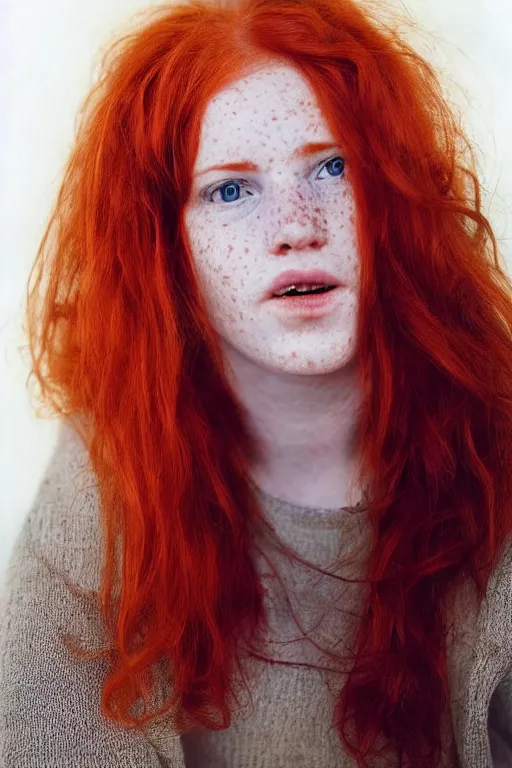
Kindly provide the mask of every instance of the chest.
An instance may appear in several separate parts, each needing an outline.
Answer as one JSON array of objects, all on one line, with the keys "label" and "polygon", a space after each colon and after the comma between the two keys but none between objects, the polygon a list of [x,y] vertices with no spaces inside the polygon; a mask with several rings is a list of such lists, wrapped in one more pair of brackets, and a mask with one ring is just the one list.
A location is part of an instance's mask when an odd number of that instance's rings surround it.
[{"label": "chest", "polygon": [[[230,727],[222,731],[197,731],[181,736],[186,768],[308,768],[355,768],[355,763],[344,750],[333,722],[334,708],[341,681],[336,674],[305,668],[260,663],[259,674],[251,681],[251,699],[243,711],[235,716]],[[459,768],[455,758],[453,739],[449,727],[446,732],[446,749],[441,768]]]}]

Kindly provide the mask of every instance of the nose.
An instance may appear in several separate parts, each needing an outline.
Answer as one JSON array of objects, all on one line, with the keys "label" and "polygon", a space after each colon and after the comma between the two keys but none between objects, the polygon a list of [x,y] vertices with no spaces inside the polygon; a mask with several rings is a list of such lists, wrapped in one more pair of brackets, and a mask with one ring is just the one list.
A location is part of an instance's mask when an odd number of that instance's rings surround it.
[{"label": "nose", "polygon": [[320,249],[325,242],[325,238],[316,235],[316,234],[304,231],[303,227],[287,227],[286,232],[282,231],[272,247],[271,252],[277,255],[293,250]]},{"label": "nose", "polygon": [[277,255],[293,250],[308,250],[321,248],[327,242],[327,227],[318,200],[309,200],[299,192],[287,204],[281,199],[273,217],[274,225],[274,235],[271,240],[270,253]]}]

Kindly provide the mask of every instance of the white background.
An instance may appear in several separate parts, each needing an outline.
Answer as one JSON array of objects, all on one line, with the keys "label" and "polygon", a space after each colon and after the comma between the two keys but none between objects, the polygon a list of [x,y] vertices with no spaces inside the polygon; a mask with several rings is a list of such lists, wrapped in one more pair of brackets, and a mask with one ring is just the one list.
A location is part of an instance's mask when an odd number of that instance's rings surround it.
[{"label": "white background", "polygon": [[[0,0],[0,451],[0,579],[17,534],[30,507],[56,439],[57,421],[36,419],[26,383],[28,373],[27,356],[20,350],[25,341],[21,327],[28,274],[59,186],[62,170],[73,140],[78,109],[96,76],[102,50],[127,27],[136,12],[155,3],[125,0]],[[512,87],[512,0],[405,0],[405,6],[420,25],[418,36],[409,38],[438,67],[449,98],[460,106],[471,138],[477,147],[485,198],[484,211],[490,218],[508,264],[512,263],[511,231],[512,189]]]}]

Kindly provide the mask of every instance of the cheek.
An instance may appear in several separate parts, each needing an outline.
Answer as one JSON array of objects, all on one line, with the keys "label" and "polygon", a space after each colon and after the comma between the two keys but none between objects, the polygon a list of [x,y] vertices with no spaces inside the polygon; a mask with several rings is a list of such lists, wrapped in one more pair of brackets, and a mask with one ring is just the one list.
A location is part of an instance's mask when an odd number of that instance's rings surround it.
[{"label": "cheek", "polygon": [[193,211],[185,216],[185,223],[190,247],[193,255],[196,260],[204,260],[210,250],[214,240],[213,232],[209,223],[204,216],[200,216],[197,211]]},{"label": "cheek", "polygon": [[[356,227],[356,215],[354,198],[349,187],[345,187],[341,191],[331,190],[324,200],[324,212],[331,225],[330,229],[336,250],[343,262],[347,267],[346,277],[356,275],[359,265],[359,258]],[[331,227],[334,222],[336,227]]]},{"label": "cheek", "polygon": [[231,243],[240,238],[237,234],[231,217],[214,209],[214,206],[203,206],[191,210],[185,220],[190,244],[194,251],[203,255],[212,253],[221,248],[226,251]]},{"label": "cheek", "polygon": [[234,301],[232,286],[238,284],[241,277],[236,275],[239,261],[236,257],[240,250],[244,251],[244,243],[238,242],[236,234],[229,229],[228,223],[196,211],[188,214],[185,218],[185,222],[192,259],[207,302],[215,314],[221,306],[230,306]]},{"label": "cheek", "polygon": [[219,247],[219,233],[213,222],[206,216],[201,214],[197,211],[192,211],[186,216],[185,221],[191,255],[199,272],[203,275],[213,271],[216,267],[215,263],[218,259]]},{"label": "cheek", "polygon": [[235,220],[235,211],[231,217],[227,212],[224,216],[218,212],[208,213],[201,212],[191,213],[185,220],[190,247],[196,263],[217,274],[231,275],[235,270],[243,270],[261,237],[262,220],[257,216],[255,222],[251,224],[246,220]]}]

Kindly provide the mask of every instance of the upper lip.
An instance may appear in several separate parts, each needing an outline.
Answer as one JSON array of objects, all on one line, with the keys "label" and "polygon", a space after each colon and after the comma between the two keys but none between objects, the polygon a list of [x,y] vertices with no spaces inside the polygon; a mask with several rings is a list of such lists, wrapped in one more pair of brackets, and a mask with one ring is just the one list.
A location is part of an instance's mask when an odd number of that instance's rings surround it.
[{"label": "upper lip", "polygon": [[322,285],[338,286],[341,284],[339,280],[330,274],[324,271],[316,269],[303,271],[295,270],[288,270],[283,272],[275,278],[270,287],[267,295],[271,297],[280,290],[286,287],[303,284]]}]

